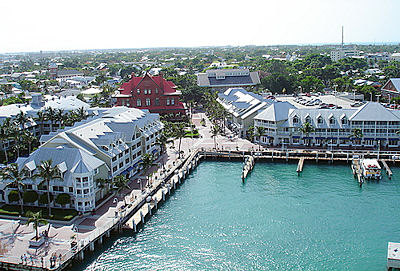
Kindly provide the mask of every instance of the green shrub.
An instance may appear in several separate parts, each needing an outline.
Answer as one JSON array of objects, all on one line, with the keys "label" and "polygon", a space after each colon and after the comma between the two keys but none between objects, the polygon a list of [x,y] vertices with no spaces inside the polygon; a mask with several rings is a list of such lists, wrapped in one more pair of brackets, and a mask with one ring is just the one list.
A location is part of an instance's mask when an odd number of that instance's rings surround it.
[{"label": "green shrub", "polygon": [[33,203],[37,201],[39,197],[38,193],[36,191],[30,190],[25,192],[24,191],[23,198],[24,202],[29,203]]},{"label": "green shrub", "polygon": [[8,198],[9,202],[15,202],[19,200],[18,191],[14,190],[13,190],[8,194]]},{"label": "green shrub", "polygon": [[70,203],[71,202],[71,198],[69,194],[63,193],[61,194],[59,194],[56,198],[56,203],[57,203],[63,206]]},{"label": "green shrub", "polygon": [[[39,197],[39,203],[42,204],[48,204],[47,192],[42,194]],[[54,197],[50,192],[50,202],[53,202]]]}]

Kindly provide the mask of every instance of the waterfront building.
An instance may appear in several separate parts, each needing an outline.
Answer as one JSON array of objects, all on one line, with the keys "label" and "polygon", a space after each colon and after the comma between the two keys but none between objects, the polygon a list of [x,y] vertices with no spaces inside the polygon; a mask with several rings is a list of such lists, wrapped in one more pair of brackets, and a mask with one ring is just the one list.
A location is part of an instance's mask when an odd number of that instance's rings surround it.
[{"label": "waterfront building", "polygon": [[[261,144],[274,146],[289,145],[297,146],[304,145],[319,147],[347,147],[351,146],[370,147],[375,147],[379,146],[384,147],[395,148],[399,147],[400,136],[396,133],[400,128],[400,111],[387,109],[379,103],[373,102],[369,102],[356,109],[323,109],[293,108],[286,103],[278,102],[271,105],[254,117],[254,127],[262,126],[266,129],[260,141]],[[308,134],[301,133],[300,129],[307,121],[315,130]],[[352,131],[356,128],[362,129],[363,138],[352,138]]]},{"label": "waterfront building", "polygon": [[118,106],[126,106],[132,108],[146,109],[153,113],[157,113],[161,115],[174,115],[177,119],[184,115],[186,110],[184,105],[180,100],[181,92],[177,90],[175,84],[171,81],[166,80],[161,73],[157,76],[152,76],[147,73],[142,77],[136,77],[133,72],[131,79],[120,87],[119,93],[112,96],[112,104]]},{"label": "waterfront building", "polygon": [[230,88],[223,92],[224,93],[219,93],[217,100],[225,109],[230,115],[228,119],[228,126],[234,131],[238,133],[241,137],[245,137],[250,126],[252,126],[254,117],[256,116],[259,110],[265,108],[273,102],[272,100],[265,99],[260,95],[256,94],[252,92],[249,92],[242,88]]},{"label": "waterfront building", "polygon": [[258,72],[251,72],[247,69],[213,69],[205,71],[207,73],[201,73],[197,74],[197,84],[201,87],[209,87],[218,90],[225,90],[229,88],[238,87],[247,87],[254,86],[260,84],[260,80]]},{"label": "waterfront building", "polygon": [[[43,160],[52,160],[52,165],[58,168],[62,181],[55,179],[51,181],[49,189],[55,198],[59,193],[67,193],[71,199],[70,207],[82,212],[91,211],[96,207],[96,202],[103,197],[106,191],[97,181],[101,179],[112,179],[120,174],[130,177],[139,171],[142,154],[148,153],[159,156],[159,147],[154,144],[163,129],[163,125],[159,119],[159,115],[150,113],[146,111],[124,107],[117,107],[105,109],[98,109],[97,115],[87,120],[65,129],[41,137],[42,145],[28,157],[19,157],[16,162],[20,170],[27,169],[31,177],[35,175]],[[25,181],[28,190],[34,190],[41,194],[46,193],[47,189],[39,186],[41,179],[29,178]],[[4,188],[7,181],[2,183],[4,192],[0,197],[0,201],[8,203],[8,194],[13,188]],[[62,207],[53,202],[53,207]]]},{"label": "waterfront building", "polygon": [[400,78],[390,78],[383,86],[381,89],[382,95],[384,97],[388,98],[389,102],[391,98],[399,97],[400,95]]}]

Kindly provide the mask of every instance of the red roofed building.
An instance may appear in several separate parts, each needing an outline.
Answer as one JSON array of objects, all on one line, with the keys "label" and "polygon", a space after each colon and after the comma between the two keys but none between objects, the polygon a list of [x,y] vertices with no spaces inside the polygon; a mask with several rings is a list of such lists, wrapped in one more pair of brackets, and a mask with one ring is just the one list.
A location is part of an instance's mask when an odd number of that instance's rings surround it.
[{"label": "red roofed building", "polygon": [[136,77],[133,72],[131,79],[127,82],[122,84],[119,90],[120,94],[113,95],[113,104],[119,106],[124,106],[142,109],[147,109],[152,113],[159,113],[160,115],[171,114],[177,116],[185,114],[185,108],[180,99],[181,92],[176,90],[177,88],[173,82],[165,80],[161,74],[158,76],[152,76],[147,73],[142,77]]}]

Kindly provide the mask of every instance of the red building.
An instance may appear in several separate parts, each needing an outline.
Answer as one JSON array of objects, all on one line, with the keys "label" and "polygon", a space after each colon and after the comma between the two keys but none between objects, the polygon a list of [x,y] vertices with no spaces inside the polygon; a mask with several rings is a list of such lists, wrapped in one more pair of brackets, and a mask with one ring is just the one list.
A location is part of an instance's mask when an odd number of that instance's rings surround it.
[{"label": "red building", "polygon": [[152,76],[146,73],[144,77],[136,77],[133,72],[130,80],[122,85],[119,89],[120,93],[113,96],[113,103],[118,106],[122,106],[133,107],[141,109],[147,109],[152,113],[159,113],[160,115],[171,114],[177,116],[185,114],[185,108],[180,99],[181,92],[176,90],[177,88],[173,82],[165,80],[161,74],[158,76]]}]

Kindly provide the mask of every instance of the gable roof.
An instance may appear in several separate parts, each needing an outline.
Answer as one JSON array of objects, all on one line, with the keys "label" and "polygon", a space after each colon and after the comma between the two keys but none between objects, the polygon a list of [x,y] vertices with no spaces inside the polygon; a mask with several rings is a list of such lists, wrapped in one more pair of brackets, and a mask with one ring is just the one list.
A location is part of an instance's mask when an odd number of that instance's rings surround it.
[{"label": "gable roof", "polygon": [[288,102],[275,102],[277,103],[273,103],[264,110],[259,113],[259,114],[255,116],[255,119],[258,119],[270,121],[274,121],[276,122],[288,119],[289,111],[291,109],[295,109],[296,107],[295,106]]},{"label": "gable roof", "polygon": [[375,102],[369,102],[361,106],[354,114],[353,113],[349,119],[349,120],[354,121],[400,121],[400,119],[389,110],[387,109],[379,103]]},{"label": "gable roof", "polygon": [[389,90],[391,89],[386,89],[387,85],[391,82],[394,87],[397,91],[398,92],[400,92],[400,78],[390,78],[385,84],[385,85],[381,88],[385,90]]}]

